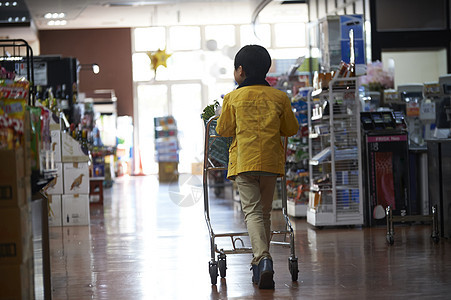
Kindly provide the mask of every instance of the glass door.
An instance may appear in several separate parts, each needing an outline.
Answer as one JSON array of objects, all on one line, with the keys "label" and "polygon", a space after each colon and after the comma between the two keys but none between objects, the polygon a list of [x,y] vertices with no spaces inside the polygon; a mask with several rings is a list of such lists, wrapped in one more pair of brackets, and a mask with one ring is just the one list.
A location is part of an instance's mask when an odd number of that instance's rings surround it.
[{"label": "glass door", "polygon": [[158,174],[158,166],[155,160],[155,150],[154,141],[155,137],[154,132],[154,118],[157,117],[165,116],[169,115],[168,88],[166,84],[157,85],[142,84],[137,86],[137,103],[138,107],[137,111],[138,115],[138,128],[137,159],[142,160],[137,162],[138,166],[141,165],[143,174]]},{"label": "glass door", "polygon": [[179,173],[191,173],[191,164],[195,162],[203,162],[203,150],[204,146],[203,135],[203,122],[200,116],[202,111],[202,93],[201,82],[197,83],[177,84],[171,85],[171,111],[177,123],[179,143],[180,147],[179,158]]}]

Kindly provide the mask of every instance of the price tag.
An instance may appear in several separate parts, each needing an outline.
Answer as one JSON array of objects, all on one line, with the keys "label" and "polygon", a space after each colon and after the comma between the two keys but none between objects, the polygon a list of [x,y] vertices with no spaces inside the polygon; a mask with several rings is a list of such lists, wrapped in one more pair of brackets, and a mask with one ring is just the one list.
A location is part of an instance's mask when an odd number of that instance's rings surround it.
[{"label": "price tag", "polygon": [[406,115],[410,117],[418,117],[420,114],[420,107],[419,103],[412,101],[406,103]]},{"label": "price tag", "polygon": [[423,120],[433,120],[433,122],[436,118],[436,106],[434,102],[425,102],[421,104],[420,109],[420,119]]}]

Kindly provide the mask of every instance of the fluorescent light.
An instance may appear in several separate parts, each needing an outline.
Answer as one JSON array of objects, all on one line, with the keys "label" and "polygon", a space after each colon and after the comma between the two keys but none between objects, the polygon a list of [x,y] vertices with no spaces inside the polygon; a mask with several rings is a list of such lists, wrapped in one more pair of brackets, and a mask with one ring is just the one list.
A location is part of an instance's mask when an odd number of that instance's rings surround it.
[{"label": "fluorescent light", "polygon": [[46,19],[61,19],[65,17],[67,15],[63,12],[49,12],[44,15],[45,20]]},{"label": "fluorescent light", "polygon": [[65,20],[51,20],[47,22],[47,25],[52,26],[63,26],[67,24],[67,21]]}]

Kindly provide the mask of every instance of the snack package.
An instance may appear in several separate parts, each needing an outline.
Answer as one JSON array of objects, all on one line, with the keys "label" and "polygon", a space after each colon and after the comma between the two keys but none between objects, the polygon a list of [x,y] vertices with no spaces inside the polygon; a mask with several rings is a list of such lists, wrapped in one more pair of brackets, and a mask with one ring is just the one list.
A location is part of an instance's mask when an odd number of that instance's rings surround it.
[{"label": "snack package", "polygon": [[[24,145],[23,135],[24,133],[24,128],[25,110],[27,102],[29,87],[29,82],[23,79],[10,79],[10,76],[2,76],[5,78],[0,78],[0,149],[14,149]],[[2,69],[1,74],[4,74],[4,69]]]},{"label": "snack package", "polygon": [[23,145],[24,122],[25,114],[25,110],[27,101],[24,99],[17,100],[7,99],[0,99],[0,130],[1,140],[0,147],[3,149],[15,149]]},{"label": "snack package", "polygon": [[28,99],[29,87],[29,82],[22,78],[18,80],[4,79],[0,79],[0,99]]}]

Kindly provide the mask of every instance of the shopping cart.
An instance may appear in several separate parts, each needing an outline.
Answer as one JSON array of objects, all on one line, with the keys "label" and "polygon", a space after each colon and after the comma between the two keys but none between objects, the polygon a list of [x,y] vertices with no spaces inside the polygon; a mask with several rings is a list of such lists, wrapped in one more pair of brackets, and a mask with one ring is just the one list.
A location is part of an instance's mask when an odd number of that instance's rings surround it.
[{"label": "shopping cart", "polygon": [[[209,272],[211,280],[211,284],[215,286],[219,274],[222,279],[226,277],[227,264],[226,259],[226,254],[233,254],[252,253],[252,247],[245,247],[242,237],[248,236],[248,232],[220,233],[215,233],[211,225],[210,216],[208,191],[209,187],[208,181],[209,173],[216,171],[226,171],[228,163],[228,149],[230,145],[230,138],[222,137],[215,132],[218,117],[214,116],[205,123],[205,139],[204,160],[203,177],[204,213],[210,237],[211,258],[209,262]],[[286,177],[282,176],[282,211],[285,222],[285,230],[271,231],[271,244],[289,246],[291,250],[288,260],[288,267],[293,281],[297,281],[298,277],[298,260],[295,254],[294,233],[290,220],[287,213]],[[231,244],[231,249],[218,249],[217,245],[215,241],[216,238],[230,238]],[[283,235],[283,241],[272,241],[273,235]],[[286,152],[287,138],[284,139],[285,152]],[[289,235],[289,241],[286,240]],[[215,254],[218,254],[216,259]]]}]

